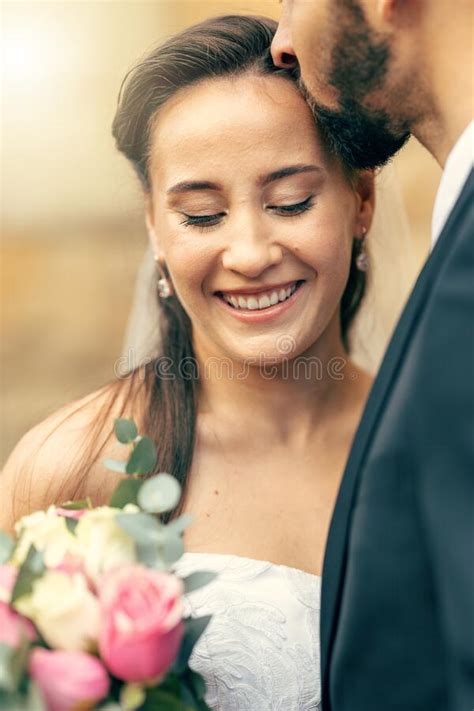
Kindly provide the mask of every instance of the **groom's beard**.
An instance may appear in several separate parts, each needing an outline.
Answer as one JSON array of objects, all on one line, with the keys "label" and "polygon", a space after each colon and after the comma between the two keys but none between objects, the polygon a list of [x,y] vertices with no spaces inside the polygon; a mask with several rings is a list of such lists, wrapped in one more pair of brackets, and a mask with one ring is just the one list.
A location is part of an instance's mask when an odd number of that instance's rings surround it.
[{"label": "groom's beard", "polygon": [[[385,39],[374,32],[366,20],[362,9],[356,0],[339,0],[335,7],[332,25],[335,29],[334,44],[331,54],[331,68],[328,79],[329,84],[337,90],[339,98],[339,109],[332,110],[313,102],[313,109],[332,149],[337,153],[348,166],[357,169],[369,169],[384,165],[408,140],[410,133],[407,123],[381,109],[368,108],[366,98],[375,92],[383,99],[386,80],[391,58],[389,45]],[[307,95],[309,90],[303,87]]]},{"label": "groom's beard", "polygon": [[325,135],[331,150],[337,154],[348,167],[360,170],[381,167],[405,144],[410,135],[408,130],[398,134],[391,130],[388,115],[381,111],[368,110],[354,101],[345,98],[338,111],[329,110],[316,105],[314,109],[319,125]]}]

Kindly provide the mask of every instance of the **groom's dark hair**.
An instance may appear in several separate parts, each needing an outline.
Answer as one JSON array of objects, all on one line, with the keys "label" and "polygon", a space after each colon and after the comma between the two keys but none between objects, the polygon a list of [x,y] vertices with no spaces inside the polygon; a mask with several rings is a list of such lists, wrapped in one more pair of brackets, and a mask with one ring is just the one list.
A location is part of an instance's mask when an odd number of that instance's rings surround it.
[{"label": "groom's dark hair", "polygon": [[[149,162],[153,121],[162,106],[179,90],[201,81],[224,76],[232,77],[248,73],[279,76],[298,85],[297,72],[275,68],[271,57],[270,46],[278,24],[271,19],[249,16],[227,16],[208,20],[183,31],[146,55],[126,76],[120,91],[117,110],[113,123],[113,133],[118,148],[131,162],[146,193],[150,192]],[[106,428],[113,398],[120,398],[124,409],[134,403],[146,402],[145,411],[133,412],[133,416],[140,424],[140,431],[149,434],[157,443],[158,457],[155,473],[167,471],[179,480],[184,490],[194,451],[199,377],[189,369],[184,377],[182,363],[195,364],[190,320],[176,296],[159,300],[161,312],[159,322],[161,351],[157,359],[129,373],[126,378],[113,383],[109,407],[104,410],[102,425]],[[360,305],[365,289],[365,274],[355,268],[355,260],[358,240],[355,239],[349,277],[341,303],[341,331],[345,347],[349,352],[349,327]],[[99,445],[92,461],[89,457],[87,470],[100,456],[102,449]],[[160,375],[160,362],[168,364],[166,378]],[[179,512],[175,511],[163,517],[165,521]]]}]

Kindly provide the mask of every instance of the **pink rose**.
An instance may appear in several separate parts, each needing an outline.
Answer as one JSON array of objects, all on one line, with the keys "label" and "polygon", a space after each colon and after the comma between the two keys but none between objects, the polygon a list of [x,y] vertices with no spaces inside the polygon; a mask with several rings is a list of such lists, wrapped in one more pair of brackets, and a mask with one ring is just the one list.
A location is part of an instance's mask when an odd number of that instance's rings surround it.
[{"label": "pink rose", "polygon": [[0,566],[0,599],[9,600],[15,584],[18,573],[18,569],[16,566],[5,564]]},{"label": "pink rose", "polygon": [[57,515],[67,518],[78,520],[87,513],[90,509],[84,508],[86,509],[69,509],[60,507],[56,507],[55,511]]},{"label": "pink rose", "polygon": [[12,647],[18,647],[25,636],[32,642],[36,637],[35,630],[31,622],[19,614],[6,603],[0,601],[0,642]]},{"label": "pink rose", "polygon": [[173,663],[179,650],[184,630],[182,619],[183,609],[181,597],[183,593],[183,583],[177,577],[166,573],[149,569],[140,565],[130,565],[119,567],[105,575],[100,584],[99,595],[101,606],[101,625],[99,633],[99,647],[102,658],[113,674],[123,680],[131,682],[150,682],[164,674]]},{"label": "pink rose", "polygon": [[98,702],[108,695],[110,683],[109,677],[104,666],[97,658],[82,652],[52,651],[41,648],[35,648],[30,656],[29,671],[31,676],[37,683],[49,711],[70,711],[79,707],[83,711],[94,708]]},{"label": "pink rose", "polygon": [[20,645],[21,641],[24,636],[28,637],[32,642],[36,637],[36,633],[34,627],[30,621],[19,614],[8,605],[17,576],[19,570],[15,567],[10,565],[0,565],[0,642],[12,647],[16,647]]}]

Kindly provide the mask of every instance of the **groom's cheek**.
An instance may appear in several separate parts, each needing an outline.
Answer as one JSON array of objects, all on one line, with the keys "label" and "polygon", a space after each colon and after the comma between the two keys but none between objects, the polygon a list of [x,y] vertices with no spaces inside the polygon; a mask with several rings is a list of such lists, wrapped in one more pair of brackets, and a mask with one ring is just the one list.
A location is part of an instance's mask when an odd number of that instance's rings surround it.
[{"label": "groom's cheek", "polygon": [[328,83],[331,67],[331,38],[333,34],[330,21],[331,13],[330,7],[332,0],[294,0],[289,20],[288,28],[291,35],[293,48],[298,61],[303,82],[312,97],[317,103],[329,108],[338,108],[338,94]]}]

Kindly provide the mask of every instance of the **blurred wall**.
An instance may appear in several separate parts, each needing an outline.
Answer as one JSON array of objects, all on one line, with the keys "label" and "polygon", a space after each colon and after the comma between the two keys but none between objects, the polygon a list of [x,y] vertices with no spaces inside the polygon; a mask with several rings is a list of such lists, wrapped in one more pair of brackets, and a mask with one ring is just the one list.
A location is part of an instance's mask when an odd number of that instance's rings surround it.
[{"label": "blurred wall", "polygon": [[[149,47],[185,26],[209,16],[234,12],[259,13],[277,18],[280,8],[277,0],[169,0],[117,2],[105,0],[96,2],[16,2],[2,3],[2,252],[1,275],[2,302],[1,319],[1,461],[23,432],[58,406],[91,390],[114,376],[114,361],[119,357],[136,274],[146,243],[138,185],[128,165],[115,151],[110,130],[120,83],[127,70]],[[420,265],[427,254],[431,205],[441,172],[423,148],[413,141],[395,161],[402,183]]]}]

